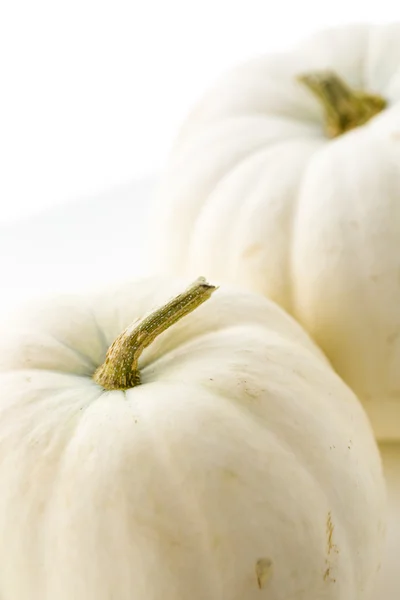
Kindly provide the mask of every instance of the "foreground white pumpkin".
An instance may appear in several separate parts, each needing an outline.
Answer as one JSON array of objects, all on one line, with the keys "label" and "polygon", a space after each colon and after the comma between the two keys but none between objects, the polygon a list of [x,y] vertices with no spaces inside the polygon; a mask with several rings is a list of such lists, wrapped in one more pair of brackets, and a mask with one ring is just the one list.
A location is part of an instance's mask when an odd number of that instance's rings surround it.
[{"label": "foreground white pumpkin", "polygon": [[[241,284],[271,297],[299,320],[327,354],[335,368],[363,401],[379,439],[400,439],[400,35],[400,25],[374,26],[362,25],[322,32],[290,53],[255,59],[231,72],[205,97],[186,123],[176,145],[156,203],[150,243],[156,269],[190,277],[200,270],[213,279]],[[383,98],[355,95],[329,73],[320,73],[321,68],[333,70],[352,88]],[[386,100],[388,106],[365,124],[361,125],[383,107]],[[322,101],[330,107],[325,115]]]},{"label": "foreground white pumpkin", "polygon": [[[264,598],[271,600],[364,600],[369,598],[379,565],[384,526],[385,504],[380,461],[368,420],[353,393],[345,386],[301,328],[275,305],[261,297],[219,289],[208,302],[155,338],[175,314],[180,317],[209,297],[215,289],[201,281],[166,308],[153,314],[133,333],[129,324],[183,289],[181,283],[147,279],[88,297],[63,298],[19,315],[2,329],[0,356],[0,599],[7,600],[248,600]],[[132,366],[148,341],[154,341],[142,354],[138,372]],[[117,337],[102,368],[106,350]]]}]

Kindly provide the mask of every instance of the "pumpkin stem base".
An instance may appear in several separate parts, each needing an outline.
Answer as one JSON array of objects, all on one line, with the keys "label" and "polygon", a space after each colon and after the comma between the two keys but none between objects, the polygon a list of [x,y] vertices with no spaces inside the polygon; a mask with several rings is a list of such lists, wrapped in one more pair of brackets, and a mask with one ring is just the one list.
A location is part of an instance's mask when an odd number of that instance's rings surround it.
[{"label": "pumpkin stem base", "polygon": [[139,358],[145,348],[151,344],[155,339],[159,335],[182,318],[192,312],[210,297],[217,287],[209,284],[202,277],[197,280],[182,293],[177,296],[160,308],[156,310],[146,317],[133,323],[119,335],[107,351],[105,362],[94,372],[93,380],[107,390],[126,390],[141,384],[140,371],[138,365]]},{"label": "pumpkin stem base", "polygon": [[363,125],[379,113],[386,107],[387,103],[382,97],[351,88],[333,72],[327,71],[301,75],[298,80],[310,90],[318,99],[324,108],[326,123],[326,132],[329,138],[334,138],[350,130]]}]

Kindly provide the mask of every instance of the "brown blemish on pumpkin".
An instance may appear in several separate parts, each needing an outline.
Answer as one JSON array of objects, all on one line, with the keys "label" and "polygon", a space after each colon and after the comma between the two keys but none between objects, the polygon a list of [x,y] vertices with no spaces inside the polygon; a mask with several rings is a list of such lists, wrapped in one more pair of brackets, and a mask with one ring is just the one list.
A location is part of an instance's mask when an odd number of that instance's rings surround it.
[{"label": "brown blemish on pumpkin", "polygon": [[273,573],[273,564],[271,558],[261,558],[256,562],[255,569],[258,587],[260,590],[265,588],[268,582],[271,578]]},{"label": "brown blemish on pumpkin", "polygon": [[327,553],[328,555],[325,561],[326,565],[326,569],[323,576],[324,581],[335,583],[336,579],[331,575],[332,565],[330,564],[330,560],[332,553],[338,554],[339,550],[333,540],[334,528],[331,511],[329,511],[327,517],[326,525],[327,545]]},{"label": "brown blemish on pumpkin", "polygon": [[212,542],[212,547],[214,548],[218,548],[221,544],[221,538],[218,536],[214,536]]},{"label": "brown blemish on pumpkin", "polygon": [[262,245],[259,243],[255,243],[245,248],[242,254],[242,259],[247,259],[251,258],[255,255],[262,251]]},{"label": "brown blemish on pumpkin", "polygon": [[227,468],[223,468],[223,473],[226,479],[231,481],[239,479],[238,478],[238,476],[236,472],[231,469]]},{"label": "brown blemish on pumpkin", "polygon": [[332,550],[333,546],[333,544],[332,540],[334,527],[332,521],[331,512],[329,511],[327,519],[326,528],[327,536],[328,550],[328,554],[330,554]]},{"label": "brown blemish on pumpkin", "polygon": [[338,549],[336,545],[334,544],[333,540],[334,524],[333,526],[331,511],[328,512],[326,527],[327,537],[328,550],[328,554],[331,554],[333,552],[338,553]]},{"label": "brown blemish on pumpkin", "polygon": [[397,329],[388,336],[387,335],[386,341],[388,345],[391,345],[395,343],[398,339],[400,335],[400,331]]},{"label": "brown blemish on pumpkin", "polygon": [[239,377],[237,380],[237,384],[243,394],[250,400],[259,400],[260,396],[265,392],[265,390],[254,387],[251,386],[246,379]]},{"label": "brown blemish on pumpkin", "polygon": [[325,572],[324,575],[324,581],[329,581],[327,582],[335,583],[336,581],[336,579],[332,577],[331,576],[331,567],[328,567]]}]

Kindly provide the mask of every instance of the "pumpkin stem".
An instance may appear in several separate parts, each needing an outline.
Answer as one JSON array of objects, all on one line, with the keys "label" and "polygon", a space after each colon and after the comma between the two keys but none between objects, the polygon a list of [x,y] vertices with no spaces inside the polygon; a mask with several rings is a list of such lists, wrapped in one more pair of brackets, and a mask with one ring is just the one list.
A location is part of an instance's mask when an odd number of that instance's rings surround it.
[{"label": "pumpkin stem", "polygon": [[297,79],[308,88],[318,99],[325,110],[326,130],[328,137],[334,138],[356,127],[363,125],[380,112],[386,107],[387,103],[382,97],[351,88],[333,72],[329,71],[305,74],[300,76]]},{"label": "pumpkin stem", "polygon": [[138,362],[143,350],[153,342],[155,338],[182,318],[192,312],[210,297],[217,287],[207,283],[204,277],[200,277],[182,293],[171,300],[163,306],[142,319],[133,323],[119,335],[109,348],[104,362],[94,373],[93,380],[107,390],[124,390],[132,388],[141,383]]}]

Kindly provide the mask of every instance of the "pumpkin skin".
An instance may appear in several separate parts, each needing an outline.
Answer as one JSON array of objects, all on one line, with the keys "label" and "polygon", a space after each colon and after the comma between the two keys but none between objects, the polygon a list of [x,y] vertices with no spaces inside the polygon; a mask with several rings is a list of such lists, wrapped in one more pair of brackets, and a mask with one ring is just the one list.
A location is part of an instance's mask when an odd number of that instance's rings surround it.
[{"label": "pumpkin skin", "polygon": [[[400,440],[400,219],[400,24],[385,26],[358,25],[324,31],[285,54],[258,58],[234,69],[209,92],[187,120],[177,140],[159,190],[152,217],[152,235],[150,241],[153,270],[189,277],[200,271],[216,281],[235,283],[270,297],[296,318],[324,351],[337,371],[363,402],[379,440]],[[352,87],[381,95],[389,106],[367,123],[332,140],[325,135],[323,110],[314,96],[298,80],[299,75],[330,68]]]},{"label": "pumpkin skin", "polygon": [[386,503],[379,455],[367,417],[355,396],[333,371],[325,358],[296,322],[278,307],[264,297],[220,288],[207,303],[159,336],[143,353],[140,364],[142,384],[128,391],[105,391],[93,381],[93,372],[103,362],[108,346],[127,325],[183,290],[182,282],[147,278],[88,295],[56,298],[17,312],[2,328],[0,355],[0,595],[2,600],[84,600],[251,600],[265,597],[271,600],[363,600],[369,598],[380,562]]}]

